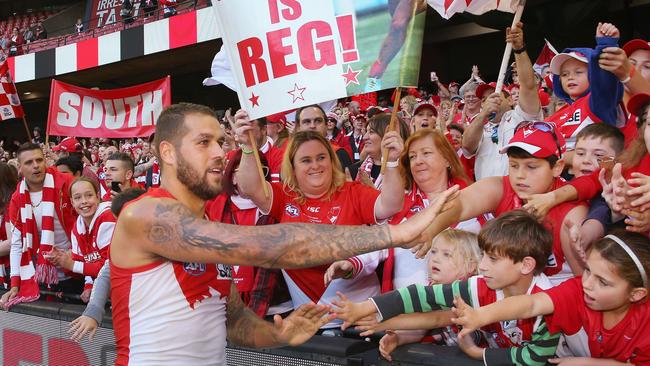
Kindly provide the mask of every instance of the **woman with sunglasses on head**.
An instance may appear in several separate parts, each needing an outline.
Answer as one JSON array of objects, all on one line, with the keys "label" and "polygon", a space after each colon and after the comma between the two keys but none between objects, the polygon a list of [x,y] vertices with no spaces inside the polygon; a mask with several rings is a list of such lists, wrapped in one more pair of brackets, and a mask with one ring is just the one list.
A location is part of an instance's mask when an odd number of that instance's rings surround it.
[{"label": "woman with sunglasses on head", "polygon": [[[268,314],[272,315],[292,310],[292,305],[285,303],[290,300],[284,281],[279,270],[267,269],[250,266],[233,266],[231,275],[244,303],[248,305],[258,316],[263,317]],[[222,193],[212,200],[206,203],[206,213],[216,221],[235,225],[256,226],[272,224],[276,222],[268,215],[261,212],[250,198],[239,191],[239,167],[242,156],[242,150],[238,149],[232,155],[226,165],[222,182]],[[266,181],[271,182],[271,176],[265,155],[259,152],[262,168]]]},{"label": "woman with sunglasses on head", "polygon": [[[450,224],[491,212],[497,217],[504,213],[524,206],[531,195],[549,192],[565,184],[560,177],[564,167],[564,162],[562,158],[565,148],[564,137],[556,132],[554,124],[545,122],[522,122],[515,130],[513,137],[501,152],[508,154],[509,164],[509,175],[502,177],[489,177],[478,181],[460,192],[459,199],[453,201],[450,209],[437,217],[433,224],[433,232],[437,233],[447,228]],[[582,222],[587,214],[587,208],[584,204],[572,203],[565,203],[550,210],[543,219],[554,237],[553,252],[544,271],[554,285],[558,284],[574,276],[582,273],[583,269],[572,246],[568,231],[563,228],[570,223]],[[417,255],[422,258],[429,248],[421,248]]]},{"label": "woman with sunglasses on head", "polygon": [[[258,176],[247,135],[250,123],[246,111],[239,111],[236,116],[241,127],[237,131],[243,154],[238,175],[238,189],[253,201],[262,212],[268,212],[270,216],[282,223],[295,222],[342,225],[372,225],[381,223],[401,210],[404,198],[402,181],[399,172],[399,157],[403,147],[401,139],[396,132],[385,135],[381,146],[389,150],[388,161],[381,192],[357,182],[347,182],[331,144],[318,131],[301,131],[294,133],[287,146],[281,169],[282,183],[267,184],[271,194],[267,196]],[[364,275],[357,276],[355,281],[335,281],[325,287],[322,280],[328,265],[296,270],[283,270],[292,298],[294,307],[310,301],[327,303],[336,298],[337,290],[355,294],[360,299],[379,293],[379,283],[373,267],[362,268]],[[325,328],[339,327],[340,323],[330,322]]]},{"label": "woman with sunglasses on head", "polygon": [[327,116],[327,129],[326,136],[327,140],[337,145],[341,146],[345,135],[339,128],[339,122],[337,114],[332,112],[328,112],[326,118]]}]

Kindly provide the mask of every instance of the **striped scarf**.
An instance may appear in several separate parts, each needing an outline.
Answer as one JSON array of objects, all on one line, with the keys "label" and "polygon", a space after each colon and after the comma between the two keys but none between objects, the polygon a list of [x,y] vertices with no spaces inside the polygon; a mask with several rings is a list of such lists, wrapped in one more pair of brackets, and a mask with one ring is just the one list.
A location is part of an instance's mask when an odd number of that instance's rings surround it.
[{"label": "striped scarf", "polygon": [[[18,295],[5,304],[6,308],[18,303],[36,301],[40,295],[38,283],[50,285],[58,283],[58,273],[56,268],[44,258],[43,254],[52,251],[54,243],[54,228],[55,200],[56,194],[53,175],[46,172],[42,193],[42,201],[36,206],[41,206],[42,218],[40,234],[32,211],[36,208],[32,205],[30,196],[25,179],[21,181],[19,188],[19,219],[22,226],[21,234],[22,250],[20,265],[20,276],[21,282]],[[36,257],[36,267],[32,259]]]},{"label": "striped scarf", "polygon": [[[383,174],[379,174],[374,180],[371,175],[374,164],[374,160],[368,155],[365,160],[360,164],[359,172],[365,172],[367,175],[373,182],[376,189],[380,189],[383,181]],[[357,174],[355,181],[360,182],[361,180],[360,174]]]}]

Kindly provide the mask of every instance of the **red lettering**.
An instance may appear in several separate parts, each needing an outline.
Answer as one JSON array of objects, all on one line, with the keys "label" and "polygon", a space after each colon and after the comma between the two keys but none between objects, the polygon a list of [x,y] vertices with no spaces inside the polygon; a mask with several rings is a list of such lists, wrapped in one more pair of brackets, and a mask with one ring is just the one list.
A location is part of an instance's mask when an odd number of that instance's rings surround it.
[{"label": "red lettering", "polygon": [[[332,30],[329,24],[323,21],[313,21],[305,24],[298,29],[297,36],[299,48],[299,52],[302,65],[307,69],[312,70],[316,70],[323,67],[336,64],[336,56],[333,39],[315,42],[315,39],[332,36]],[[320,57],[317,60],[316,51],[318,51]]]},{"label": "red lettering", "polygon": [[289,21],[297,19],[302,15],[302,11],[301,6],[299,2],[295,0],[280,0],[282,4],[287,5],[285,6],[289,7],[282,10],[282,14],[284,19]]},{"label": "red lettering", "polygon": [[[269,79],[266,63],[262,58],[264,48],[260,38],[252,37],[237,43],[237,46],[245,79],[246,85],[248,87],[255,85],[257,83],[261,83],[268,81]],[[256,74],[253,70],[254,66],[257,73],[257,82],[256,81]]]},{"label": "red lettering", "polygon": [[82,349],[80,345],[70,340],[54,338],[48,340],[48,358],[50,366],[66,366],[70,365],[83,366],[89,366],[90,364],[83,349]]},{"label": "red lettering", "polygon": [[33,364],[39,364],[43,363],[42,356],[43,347],[42,342],[42,337],[37,334],[22,332],[13,330],[5,329],[3,333],[3,360],[2,364],[8,366],[19,366],[21,361]]},{"label": "red lettering", "polygon": [[279,0],[268,0],[268,4],[270,15],[271,24],[275,24],[280,22],[279,16],[278,1]]},{"label": "red lettering", "polygon": [[286,65],[286,56],[293,53],[293,49],[290,45],[286,46],[283,43],[283,39],[291,36],[290,28],[283,28],[278,30],[267,33],[267,43],[268,41],[270,59],[274,78],[276,78],[297,73],[297,64]]}]

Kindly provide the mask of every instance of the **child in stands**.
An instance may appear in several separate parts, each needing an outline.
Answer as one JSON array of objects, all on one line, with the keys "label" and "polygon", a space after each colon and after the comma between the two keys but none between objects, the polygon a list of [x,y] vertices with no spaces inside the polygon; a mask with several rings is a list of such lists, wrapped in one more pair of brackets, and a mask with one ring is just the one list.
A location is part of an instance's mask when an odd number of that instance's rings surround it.
[{"label": "child in stands", "polygon": [[[547,259],[551,252],[553,238],[550,232],[532,216],[520,210],[507,213],[487,223],[480,232],[478,238],[479,245],[484,254],[478,268],[481,275],[447,285],[438,284],[433,286],[413,285],[384,294],[359,303],[352,303],[343,299],[334,303],[339,318],[345,321],[344,325],[354,324],[357,320],[375,314],[385,321],[371,328],[369,332],[387,329],[432,329],[450,325],[449,311],[434,311],[453,307],[454,296],[459,296],[472,305],[478,307],[512,296],[537,293],[550,288],[552,284],[543,273]],[[543,317],[533,317],[522,320],[512,320],[485,324],[481,329],[490,348],[479,347],[473,342],[467,342],[467,337],[457,345],[471,357],[483,361],[486,365],[509,364],[544,365],[555,353],[559,335],[550,335]],[[408,318],[391,318],[400,314],[410,314]]]},{"label": "child in stands", "polygon": [[650,306],[647,302],[648,288],[647,274],[650,269],[650,240],[643,235],[621,231],[606,236],[595,243],[589,255],[584,275],[567,281],[558,286],[538,293],[513,297],[476,309],[467,306],[461,299],[457,300],[457,314],[456,323],[463,326],[461,336],[481,326],[508,319],[545,316],[549,330],[555,334],[562,332],[565,336],[567,349],[574,357],[551,360],[552,364],[591,365],[650,365],[650,338],[647,333],[650,328]]}]

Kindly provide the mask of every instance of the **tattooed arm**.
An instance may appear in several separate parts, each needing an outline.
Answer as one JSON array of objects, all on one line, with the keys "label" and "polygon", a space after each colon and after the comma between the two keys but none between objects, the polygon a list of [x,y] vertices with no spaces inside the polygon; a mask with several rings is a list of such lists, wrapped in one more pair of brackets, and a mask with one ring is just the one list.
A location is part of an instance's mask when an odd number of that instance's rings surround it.
[{"label": "tattooed arm", "polygon": [[301,306],[283,320],[279,315],[275,315],[273,323],[265,321],[259,317],[243,303],[234,283],[230,291],[227,306],[227,334],[228,340],[236,344],[247,347],[264,348],[279,347],[289,345],[295,346],[303,343],[313,336],[321,326],[330,321],[333,317],[327,315],[329,308],[323,305],[305,304]]},{"label": "tattooed arm", "polygon": [[442,194],[437,202],[400,225],[394,226],[340,226],[305,224],[280,224],[261,227],[249,226],[236,226],[212,222],[194,216],[185,206],[174,200],[163,198],[144,199],[127,206],[118,219],[111,247],[111,260],[116,266],[131,267],[147,264],[160,257],[179,261],[247,265],[270,268],[294,268],[309,267],[351,257],[360,254],[399,245],[408,246],[432,239],[421,235],[438,213],[448,197],[458,191],[456,186]]}]

